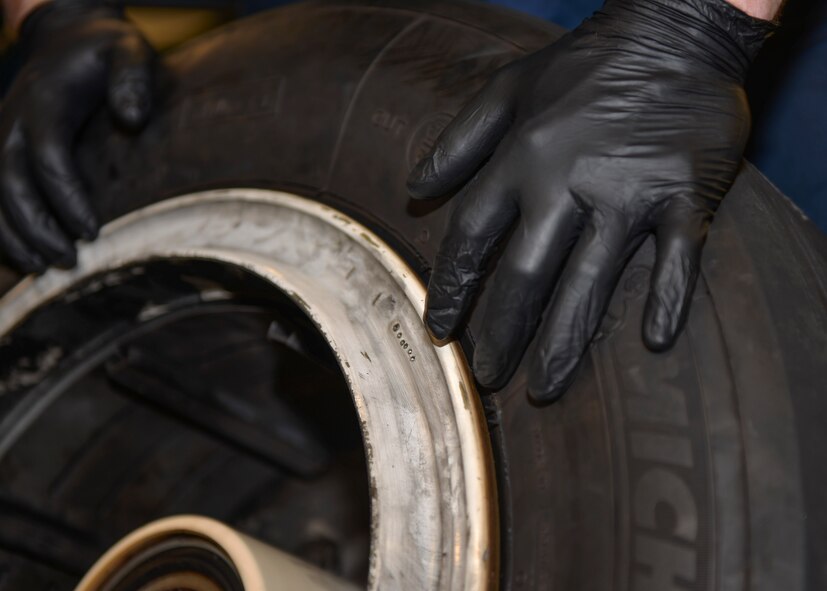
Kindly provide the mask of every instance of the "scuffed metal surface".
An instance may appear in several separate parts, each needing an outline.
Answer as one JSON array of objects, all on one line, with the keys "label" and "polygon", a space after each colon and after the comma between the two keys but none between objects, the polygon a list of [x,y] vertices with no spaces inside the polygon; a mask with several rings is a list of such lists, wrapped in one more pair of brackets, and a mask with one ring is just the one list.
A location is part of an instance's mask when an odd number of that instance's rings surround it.
[{"label": "scuffed metal surface", "polygon": [[[351,391],[361,422],[370,474],[372,504],[371,589],[476,590],[496,587],[497,542],[495,490],[484,420],[459,346],[434,347],[421,321],[426,290],[401,259],[367,228],[327,207],[291,195],[268,191],[239,189],[207,192],[174,199],[136,212],[107,225],[96,243],[80,247],[78,268],[69,271],[51,270],[35,280],[25,282],[0,300],[0,335],[5,334],[37,307],[72,290],[73,286],[102,273],[102,282],[118,281],[120,268],[154,258],[177,257],[218,261],[243,268],[275,284],[307,313],[332,348]],[[152,315],[160,312],[149,302],[142,313]],[[94,289],[95,280],[83,289]]]}]

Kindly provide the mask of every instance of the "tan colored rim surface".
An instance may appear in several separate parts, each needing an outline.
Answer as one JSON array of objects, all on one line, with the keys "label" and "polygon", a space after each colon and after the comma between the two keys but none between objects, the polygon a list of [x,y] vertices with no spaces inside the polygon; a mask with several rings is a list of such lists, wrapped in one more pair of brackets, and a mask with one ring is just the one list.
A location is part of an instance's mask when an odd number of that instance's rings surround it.
[{"label": "tan colored rim surface", "polygon": [[[301,562],[289,555],[246,536],[219,522],[208,518],[188,515],[168,518],[151,523],[133,532],[110,549],[90,570],[77,587],[75,591],[98,591],[136,555],[166,540],[183,535],[196,536],[215,546],[216,552],[226,557],[238,573],[245,591],[355,591],[356,587],[339,580],[316,568]],[[224,591],[208,578],[197,573],[181,572],[166,575],[143,587],[140,591],[170,591],[180,589],[196,591]]]}]

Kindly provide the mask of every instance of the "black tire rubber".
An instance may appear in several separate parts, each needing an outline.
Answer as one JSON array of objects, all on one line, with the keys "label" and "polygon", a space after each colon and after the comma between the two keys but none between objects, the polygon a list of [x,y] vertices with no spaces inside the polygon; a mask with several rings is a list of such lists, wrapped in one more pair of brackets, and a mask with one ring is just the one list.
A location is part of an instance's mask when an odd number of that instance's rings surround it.
[{"label": "black tire rubber", "polygon": [[[496,456],[500,501],[503,589],[671,591],[676,590],[822,591],[827,582],[827,238],[748,163],[714,222],[688,324],[673,351],[651,354],[641,344],[640,325],[653,251],[650,240],[627,268],[599,336],[572,390],[559,403],[538,409],[526,399],[522,369],[504,391],[483,394]],[[444,126],[496,68],[559,37],[560,28],[481,4],[446,1],[395,2],[367,1],[303,3],[235,23],[187,44],[165,57],[163,93],[151,126],[136,139],[115,132],[106,116],[95,119],[81,145],[81,160],[105,220],[168,197],[210,187],[266,187],[292,191],[340,209],[376,230],[426,278],[450,208],[444,200],[431,205],[410,201],[405,189],[405,176]],[[470,357],[480,314],[474,315],[463,343]]]}]

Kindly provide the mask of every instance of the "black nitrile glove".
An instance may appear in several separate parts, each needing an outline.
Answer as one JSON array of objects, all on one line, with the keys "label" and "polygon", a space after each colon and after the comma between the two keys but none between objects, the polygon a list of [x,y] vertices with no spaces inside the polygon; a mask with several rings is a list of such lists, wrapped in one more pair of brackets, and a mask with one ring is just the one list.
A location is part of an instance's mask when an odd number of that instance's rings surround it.
[{"label": "black nitrile glove", "polygon": [[754,19],[721,0],[608,0],[602,10],[553,45],[503,68],[443,132],[432,153],[416,166],[409,179],[409,189],[416,198],[440,196],[466,182],[437,257],[428,292],[427,326],[440,341],[454,334],[466,314],[497,244],[513,230],[499,262],[474,359],[474,372],[484,387],[501,388],[513,374],[546,309],[536,357],[529,369],[529,394],[538,401],[552,401],[561,395],[573,380],[575,370],[596,331],[624,265],[650,232],[656,235],[657,256],[644,317],[643,338],[650,350],[670,348],[683,324],[699,271],[700,257],[710,221],[737,174],[750,127],[750,115],[742,85],[752,59],[775,25]]},{"label": "black nitrile glove", "polygon": [[98,233],[98,221],[74,162],[73,149],[78,132],[96,109],[106,102],[116,119],[126,128],[134,130],[144,123],[150,111],[153,53],[136,28],[123,19],[117,11],[103,7],[89,0],[55,0],[33,11],[22,25],[20,41],[26,60],[0,110],[0,248],[9,262],[24,272],[40,272],[50,265],[73,267],[76,257],[74,238],[93,239]]}]

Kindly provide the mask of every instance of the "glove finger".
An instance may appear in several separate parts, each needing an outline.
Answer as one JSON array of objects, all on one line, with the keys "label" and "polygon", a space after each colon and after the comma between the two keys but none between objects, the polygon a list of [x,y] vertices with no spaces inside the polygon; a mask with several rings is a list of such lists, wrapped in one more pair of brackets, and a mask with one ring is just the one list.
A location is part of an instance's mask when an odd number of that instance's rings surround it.
[{"label": "glove finger", "polygon": [[4,254],[4,258],[14,267],[20,271],[27,274],[32,273],[40,273],[46,270],[47,264],[41,255],[26,245],[8,221],[5,216],[0,210],[0,248]]},{"label": "glove finger", "polygon": [[139,34],[134,33],[121,36],[112,49],[107,95],[109,106],[116,119],[131,131],[137,129],[145,124],[151,111],[154,63],[154,51]]},{"label": "glove finger", "polygon": [[502,180],[498,178],[500,171],[492,161],[464,188],[459,198],[457,209],[452,214],[446,234],[440,245],[429,284],[426,314],[426,323],[433,336],[440,341],[451,336],[465,316],[476,293],[487,263],[497,244],[513,223],[518,214],[517,204],[507,196]]},{"label": "glove finger", "polygon": [[623,267],[640,240],[630,241],[623,219],[597,220],[593,217],[587,225],[571,255],[562,276],[549,313],[543,324],[538,349],[529,372],[529,395],[538,402],[551,402],[562,395],[574,379],[576,370],[604,314]]},{"label": "glove finger", "polygon": [[699,273],[701,255],[706,236],[709,219],[705,212],[681,216],[681,222],[674,224],[664,224],[656,230],[656,245],[657,253],[643,319],[643,341],[651,351],[664,351],[672,346],[685,322]]},{"label": "glove finger", "polygon": [[12,146],[7,146],[0,161],[0,192],[2,192],[2,206],[8,220],[18,235],[48,263],[69,267],[75,265],[76,255],[74,246],[50,211],[29,175],[29,168],[21,141]]},{"label": "glove finger", "polygon": [[72,157],[72,141],[67,134],[61,132],[61,126],[41,116],[32,126],[28,139],[31,166],[34,172],[37,185],[41,188],[48,203],[64,228],[72,237],[92,240],[98,235],[99,223]]},{"label": "glove finger", "polygon": [[474,352],[474,373],[481,384],[492,389],[500,389],[510,380],[536,331],[543,310],[547,304],[555,282],[576,239],[578,229],[577,213],[570,200],[564,200],[551,212],[533,219],[522,218],[504,253],[490,287],[491,293],[484,315],[481,334]]},{"label": "glove finger", "polygon": [[515,102],[513,98],[514,77],[502,69],[460,112],[441,134],[431,152],[416,165],[408,177],[407,185],[410,193],[414,198],[430,198],[444,195],[472,176],[482,163],[491,155],[511,124]]}]

